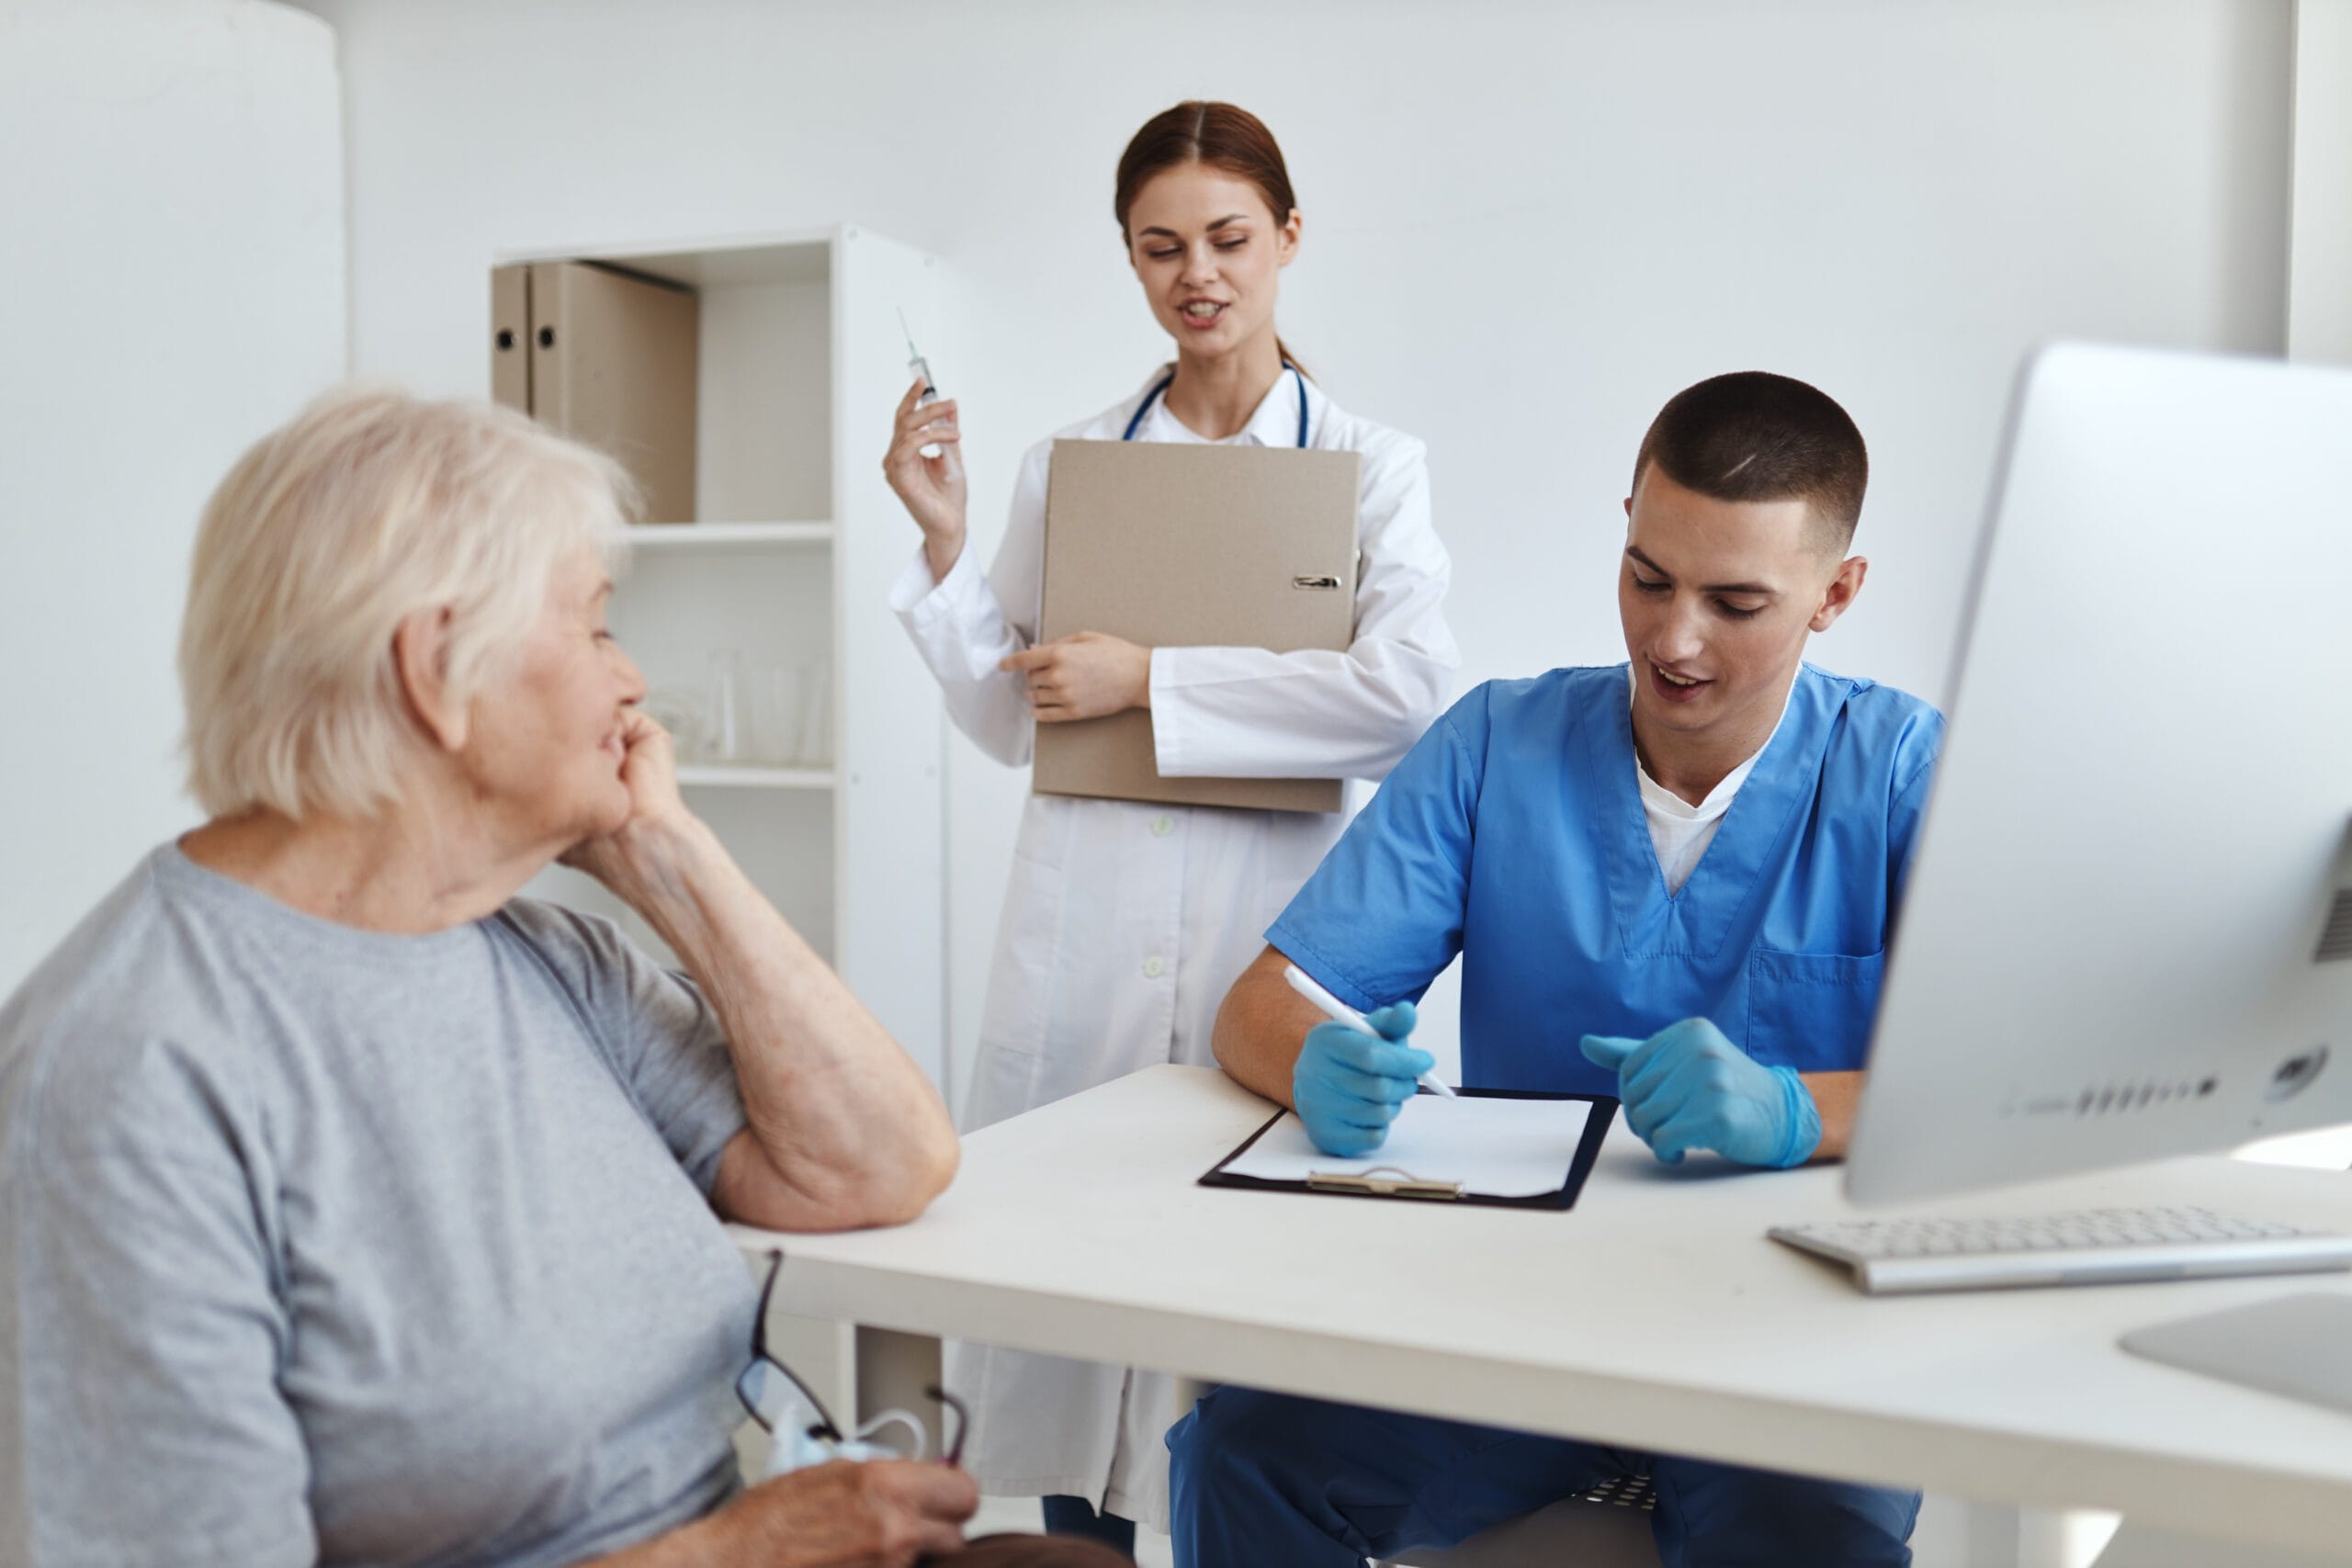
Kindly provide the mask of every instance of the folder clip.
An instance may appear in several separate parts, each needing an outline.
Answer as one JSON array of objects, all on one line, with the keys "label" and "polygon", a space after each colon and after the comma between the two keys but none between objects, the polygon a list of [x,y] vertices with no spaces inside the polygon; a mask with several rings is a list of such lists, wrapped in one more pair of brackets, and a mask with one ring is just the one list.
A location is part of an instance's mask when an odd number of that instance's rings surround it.
[{"label": "folder clip", "polygon": [[1452,1201],[1462,1197],[1462,1182],[1421,1179],[1395,1166],[1381,1166],[1358,1173],[1309,1171],[1306,1184],[1310,1190]]}]

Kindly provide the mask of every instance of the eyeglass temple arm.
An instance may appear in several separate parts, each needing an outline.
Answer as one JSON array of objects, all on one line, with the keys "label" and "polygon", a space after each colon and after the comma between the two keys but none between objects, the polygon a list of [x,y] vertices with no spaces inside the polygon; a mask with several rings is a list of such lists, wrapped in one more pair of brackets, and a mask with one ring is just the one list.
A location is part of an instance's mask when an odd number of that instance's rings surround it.
[{"label": "eyeglass temple arm", "polygon": [[950,1465],[959,1464],[961,1452],[970,1424],[969,1409],[961,1399],[936,1384],[931,1384],[924,1389],[925,1395],[954,1413],[956,1418],[956,1429],[953,1442],[944,1445],[943,1460]]},{"label": "eyeglass temple arm", "polygon": [[843,1434],[821,1399],[792,1369],[768,1352],[764,1339],[774,1290],[785,1258],[780,1248],[770,1248],[770,1265],[760,1295],[753,1329],[752,1352],[754,1359],[775,1367],[785,1375],[806,1400],[820,1420],[808,1429],[808,1435],[837,1442],[844,1440]]}]

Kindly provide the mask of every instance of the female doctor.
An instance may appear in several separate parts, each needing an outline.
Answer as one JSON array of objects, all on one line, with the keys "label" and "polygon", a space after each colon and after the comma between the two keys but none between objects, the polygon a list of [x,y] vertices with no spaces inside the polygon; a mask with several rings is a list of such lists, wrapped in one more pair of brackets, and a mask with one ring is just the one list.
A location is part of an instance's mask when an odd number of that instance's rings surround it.
[{"label": "female doctor", "polygon": [[[919,405],[920,381],[900,404],[884,472],[922,532],[922,547],[890,599],[967,736],[1009,766],[1030,761],[1035,727],[1148,708],[1161,776],[1383,777],[1442,709],[1458,656],[1441,608],[1451,568],[1431,525],[1423,444],[1340,410],[1292,362],[1275,331],[1277,278],[1297,254],[1302,224],[1279,148],[1261,120],[1233,105],[1187,101],[1150,119],[1130,141],[1117,170],[1114,208],[1130,266],[1177,355],[1113,408],[1058,433],[1063,437],[1309,447],[1362,454],[1353,641],[1344,652],[1140,646],[1091,630],[1041,643],[1036,637],[1051,437],[1031,448],[1021,466],[1002,546],[985,578],[967,549],[967,499],[953,400]],[[1211,1025],[1227,987],[1262,947],[1263,932],[1338,837],[1344,815],[1237,810],[1033,795],[1026,803],[1001,922],[964,1127],[972,1130],[1158,1063],[1212,1065]],[[986,1494],[1045,1496],[1047,1526],[1132,1549],[1134,1519],[1166,1528],[1166,1429],[1181,1413],[1172,1378],[1038,1355],[952,1347],[947,1379],[976,1405],[969,1464]]]}]

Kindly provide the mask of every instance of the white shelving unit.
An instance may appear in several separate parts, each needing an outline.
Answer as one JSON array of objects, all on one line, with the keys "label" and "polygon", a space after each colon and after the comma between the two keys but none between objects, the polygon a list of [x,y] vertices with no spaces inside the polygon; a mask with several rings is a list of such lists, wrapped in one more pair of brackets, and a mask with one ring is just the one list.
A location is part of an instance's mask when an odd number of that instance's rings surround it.
[{"label": "white shelving unit", "polygon": [[[695,522],[632,527],[632,564],[612,604],[613,630],[645,671],[652,702],[710,701],[716,659],[730,649],[740,659],[741,714],[752,753],[724,761],[685,755],[679,774],[690,806],[714,828],[761,886],[945,1091],[943,725],[937,689],[887,609],[887,594],[918,537],[879,475],[879,457],[906,375],[899,309],[923,342],[938,336],[933,258],[851,225],[814,231],[676,243],[588,243],[501,254],[492,265],[560,260],[599,262],[696,288],[700,296]],[[650,931],[589,879],[556,867],[530,891],[616,918],[655,953],[666,953]],[[757,722],[807,707],[810,682],[823,693],[812,754],[780,756],[797,746],[756,744],[800,733],[807,726]]]},{"label": "white shelving unit", "polygon": [[677,774],[683,787],[797,789],[831,790],[838,784],[838,775],[831,770],[741,764],[688,763],[680,764]]},{"label": "white shelving unit", "polygon": [[639,525],[628,529],[633,550],[691,550],[752,546],[829,546],[835,537],[835,526],[830,522],[710,522],[689,525]]}]

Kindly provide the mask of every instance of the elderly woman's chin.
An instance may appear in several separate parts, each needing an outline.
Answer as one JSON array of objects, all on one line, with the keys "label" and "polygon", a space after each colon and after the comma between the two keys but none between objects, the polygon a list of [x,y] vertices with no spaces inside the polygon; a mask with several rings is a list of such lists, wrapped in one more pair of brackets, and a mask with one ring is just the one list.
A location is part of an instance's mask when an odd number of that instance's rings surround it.
[{"label": "elderly woman's chin", "polygon": [[563,798],[541,801],[544,817],[557,830],[548,836],[560,840],[569,850],[616,833],[630,821],[635,807],[628,787],[612,769],[609,755],[601,751],[592,765],[583,769],[580,785],[563,792]]},{"label": "elderly woman's chin", "polygon": [[618,831],[629,822],[633,813],[633,802],[626,786],[616,778],[602,793],[594,807],[588,815],[585,829],[580,836],[582,840],[608,836]]},{"label": "elderly woman's chin", "polygon": [[560,858],[577,863],[576,851],[620,831],[635,814],[635,801],[610,750],[601,746],[587,755],[573,754],[568,762],[546,761],[537,768],[519,766],[515,759],[493,771],[476,773],[469,784],[473,807],[501,854],[512,854],[536,846],[551,860]]}]

